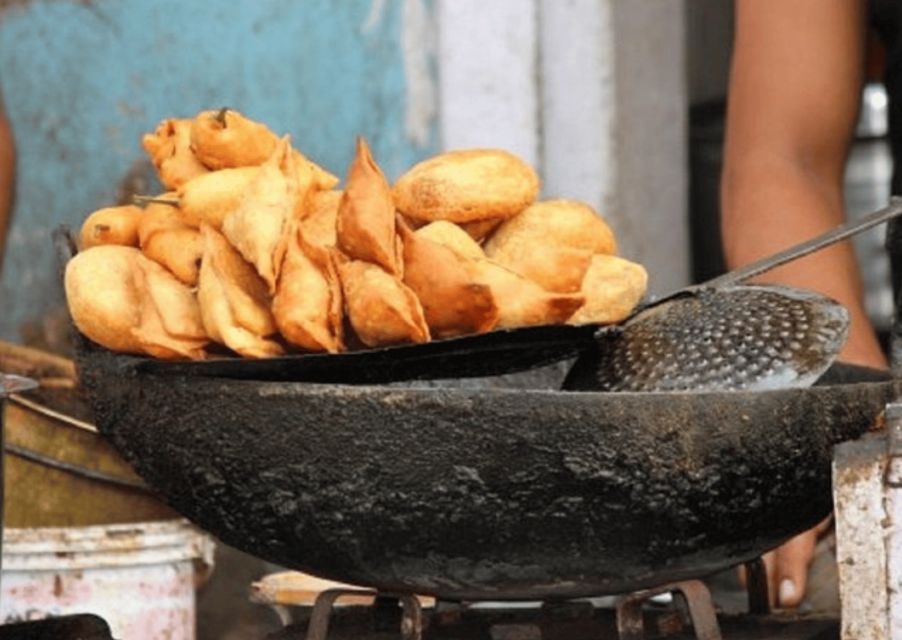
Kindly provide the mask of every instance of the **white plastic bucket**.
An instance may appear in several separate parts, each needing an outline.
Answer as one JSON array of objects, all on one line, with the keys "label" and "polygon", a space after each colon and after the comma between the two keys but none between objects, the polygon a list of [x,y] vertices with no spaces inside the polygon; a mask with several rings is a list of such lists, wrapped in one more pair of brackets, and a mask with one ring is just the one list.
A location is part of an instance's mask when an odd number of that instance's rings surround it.
[{"label": "white plastic bucket", "polygon": [[93,613],[105,619],[115,637],[131,640],[193,640],[195,636],[195,586],[212,567],[213,541],[183,520],[87,527],[6,529],[3,536],[2,579],[0,583],[0,618],[4,623],[78,613]]}]

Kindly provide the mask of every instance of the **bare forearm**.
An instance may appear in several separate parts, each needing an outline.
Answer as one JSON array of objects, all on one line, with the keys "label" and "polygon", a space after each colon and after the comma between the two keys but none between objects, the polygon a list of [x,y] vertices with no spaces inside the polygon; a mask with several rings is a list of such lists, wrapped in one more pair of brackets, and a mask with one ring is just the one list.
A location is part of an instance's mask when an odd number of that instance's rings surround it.
[{"label": "bare forearm", "polygon": [[[730,267],[741,265],[809,238],[842,222],[844,215],[838,177],[827,180],[815,173],[807,171],[801,163],[774,155],[767,157],[748,156],[741,159],[728,160],[723,183],[723,236],[726,259]],[[850,337],[840,357],[845,361],[872,366],[886,367],[885,358],[864,311],[862,286],[851,244],[847,242],[829,248],[776,270],[762,277],[762,281],[775,282],[818,291],[838,301],[851,312]]]}]

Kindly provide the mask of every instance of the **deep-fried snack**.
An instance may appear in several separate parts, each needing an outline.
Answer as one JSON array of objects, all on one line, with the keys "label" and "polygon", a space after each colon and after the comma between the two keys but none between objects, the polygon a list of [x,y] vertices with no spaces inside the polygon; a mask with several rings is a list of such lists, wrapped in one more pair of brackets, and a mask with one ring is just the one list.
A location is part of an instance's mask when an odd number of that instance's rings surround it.
[{"label": "deep-fried snack", "polygon": [[141,308],[139,325],[131,330],[146,354],[163,359],[177,359],[181,358],[202,359],[206,356],[203,348],[209,341],[204,328],[196,294],[158,263],[139,255],[135,261],[135,285],[139,296]]},{"label": "deep-fried snack", "polygon": [[481,247],[470,235],[459,226],[447,221],[440,220],[428,224],[414,231],[417,235],[452,249],[460,256],[475,260],[482,259],[486,257]]},{"label": "deep-fried snack", "polygon": [[[323,168],[302,154],[301,152],[294,150],[296,157],[296,165],[299,171],[310,175],[313,188],[319,191],[326,191],[334,189],[340,181],[338,177]],[[304,183],[303,178],[299,182]]]},{"label": "deep-fried snack", "polygon": [[290,343],[310,351],[337,353],[343,349],[343,305],[342,290],[336,266],[328,248],[306,241],[302,228],[296,227],[290,234],[272,307],[272,312],[279,330],[284,338]]},{"label": "deep-fried snack", "polygon": [[591,262],[593,255],[589,250],[538,243],[522,243],[513,245],[507,252],[495,254],[493,258],[497,263],[515,272],[536,282],[549,291],[564,293],[579,292],[585,274]]},{"label": "deep-fried snack", "polygon": [[315,192],[310,196],[307,214],[300,222],[305,237],[310,243],[322,246],[336,246],[336,236],[337,214],[343,192],[334,190]]},{"label": "deep-fried snack", "polygon": [[225,237],[208,225],[202,225],[201,230],[204,240],[204,254],[201,265],[198,289],[198,297],[205,331],[211,339],[247,357],[267,357],[281,354],[284,349],[276,342],[265,338],[276,333],[277,326],[270,310],[271,303],[266,284],[255,271],[229,243]]},{"label": "deep-fried snack", "polygon": [[472,237],[476,242],[481,242],[487,238],[505,219],[499,218],[484,220],[477,220],[470,222],[460,223],[460,227]]},{"label": "deep-fried snack", "polygon": [[287,136],[281,140],[270,158],[260,167],[260,171],[249,185],[238,207],[223,219],[222,232],[247,261],[252,264],[268,286],[271,294],[275,293],[276,285],[287,239],[286,232],[296,210],[299,196],[296,169]]},{"label": "deep-fried snack", "polygon": [[219,169],[260,165],[272,155],[279,138],[264,124],[252,120],[235,110],[225,108],[220,110],[203,111],[194,118],[191,125],[190,136],[191,148],[199,160],[207,167],[214,170]]},{"label": "deep-fried snack", "polygon": [[224,169],[201,175],[185,183],[177,192],[177,203],[186,224],[197,227],[204,223],[220,231],[226,215],[237,209],[250,185],[257,177],[261,171],[260,166]]},{"label": "deep-fried snack", "polygon": [[79,244],[82,250],[95,246],[108,244],[138,247],[138,227],[144,212],[134,204],[102,208],[95,211],[88,216],[84,222],[80,231]]},{"label": "deep-fried snack", "polygon": [[612,230],[602,218],[587,204],[573,200],[556,199],[535,203],[518,215],[506,221],[496,229],[485,245],[486,253],[492,260],[519,247],[541,245],[567,247],[587,250],[593,253],[613,255],[618,251]]},{"label": "deep-fried snack", "polygon": [[472,268],[478,281],[490,287],[499,309],[497,329],[548,324],[562,324],[569,318],[583,305],[585,298],[582,294],[569,294],[551,293],[532,281],[487,259],[473,261]]},{"label": "deep-fried snack", "polygon": [[535,171],[515,155],[499,149],[475,149],[446,152],[428,159],[414,166],[395,183],[393,193],[396,207],[405,216],[429,221],[443,219],[458,223],[508,218],[522,211],[534,201],[539,192],[539,180]]},{"label": "deep-fried snack", "polygon": [[490,287],[475,280],[468,266],[469,261],[449,248],[418,235],[403,224],[399,224],[403,244],[404,266],[404,283],[410,287],[419,299],[430,331],[435,338],[486,332],[492,329],[497,323],[499,312]]},{"label": "deep-fried snack", "polygon": [[360,136],[357,140],[356,155],[348,170],[348,177],[337,215],[337,247],[351,259],[367,261],[379,265],[392,274],[401,276],[402,262],[396,230],[396,215],[390,187],[385,177],[373,158],[364,139]]},{"label": "deep-fried snack", "polygon": [[[204,250],[202,238],[198,229],[186,224],[179,209],[173,206],[151,202],[145,208],[138,231],[140,247],[144,255],[162,265],[175,275],[181,282],[192,287],[197,285],[201,260]],[[175,194],[164,194],[161,199],[172,199]]]},{"label": "deep-fried snack", "polygon": [[645,294],[647,283],[647,272],[641,265],[615,256],[595,255],[585,276],[581,290],[586,299],[585,303],[569,320],[569,324],[604,323],[617,323],[627,318]]},{"label": "deep-fried snack", "polygon": [[118,245],[101,245],[79,252],[66,264],[64,285],[69,311],[73,321],[79,331],[91,340],[113,351],[137,354],[143,353],[143,346],[131,331],[140,324],[141,316],[140,300],[134,277],[135,263],[141,253],[137,248]]},{"label": "deep-fried snack", "polygon": [[145,134],[142,139],[142,144],[156,169],[161,183],[168,189],[174,190],[189,180],[209,171],[196,157],[190,146],[191,120],[170,118],[162,121],[153,133]]},{"label": "deep-fried snack", "polygon": [[378,266],[364,261],[350,261],[341,259],[338,266],[347,312],[351,325],[361,342],[369,347],[406,343],[421,343],[430,341],[430,334],[420,302],[415,294],[395,276],[388,273]]}]

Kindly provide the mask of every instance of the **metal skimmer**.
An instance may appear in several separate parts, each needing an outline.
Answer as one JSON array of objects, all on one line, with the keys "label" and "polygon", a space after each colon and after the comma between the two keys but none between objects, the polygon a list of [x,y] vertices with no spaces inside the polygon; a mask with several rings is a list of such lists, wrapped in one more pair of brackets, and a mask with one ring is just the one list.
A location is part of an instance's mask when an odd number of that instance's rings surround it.
[{"label": "metal skimmer", "polygon": [[740,286],[747,279],[814,252],[902,214],[902,198],[893,198],[888,206],[786,250],[696,286],[685,288],[642,308],[622,325],[600,330],[596,336],[596,346],[580,356],[565,381],[564,389],[603,391],[696,391],[753,390],[809,386],[828,368],[846,340],[849,314],[836,302],[813,292],[777,286]]}]

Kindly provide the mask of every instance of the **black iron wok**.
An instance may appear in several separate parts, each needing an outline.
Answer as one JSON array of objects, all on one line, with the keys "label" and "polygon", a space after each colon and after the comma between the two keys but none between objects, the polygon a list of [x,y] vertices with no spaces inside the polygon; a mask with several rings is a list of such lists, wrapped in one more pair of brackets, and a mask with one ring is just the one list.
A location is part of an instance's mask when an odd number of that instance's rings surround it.
[{"label": "black iron wok", "polygon": [[100,429],[137,470],[177,510],[229,544],[279,564],[329,578],[394,591],[413,591],[449,599],[520,599],[563,598],[616,593],[709,573],[753,558],[825,517],[831,507],[831,453],[834,443],[861,435],[902,388],[902,382],[883,381],[764,392],[636,394],[530,390],[346,386],[161,375],[139,368],[140,360],[87,346],[78,356],[80,375]]}]

